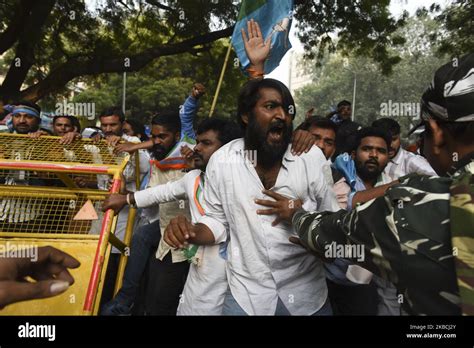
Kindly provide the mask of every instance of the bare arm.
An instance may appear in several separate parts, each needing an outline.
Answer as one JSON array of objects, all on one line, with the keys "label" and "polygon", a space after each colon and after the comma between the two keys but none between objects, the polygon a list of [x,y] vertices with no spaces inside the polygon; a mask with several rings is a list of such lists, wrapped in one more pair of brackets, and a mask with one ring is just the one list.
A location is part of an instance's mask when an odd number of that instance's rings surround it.
[{"label": "bare arm", "polygon": [[359,203],[364,203],[376,198],[383,196],[388,188],[394,185],[399,183],[397,179],[395,181],[363,191],[358,191],[352,198],[352,207],[354,207]]},{"label": "bare arm", "polygon": [[116,153],[123,152],[133,153],[139,150],[146,150],[151,149],[154,145],[154,143],[152,139],[139,143],[130,143],[130,142],[118,144],[115,147],[115,151]]}]

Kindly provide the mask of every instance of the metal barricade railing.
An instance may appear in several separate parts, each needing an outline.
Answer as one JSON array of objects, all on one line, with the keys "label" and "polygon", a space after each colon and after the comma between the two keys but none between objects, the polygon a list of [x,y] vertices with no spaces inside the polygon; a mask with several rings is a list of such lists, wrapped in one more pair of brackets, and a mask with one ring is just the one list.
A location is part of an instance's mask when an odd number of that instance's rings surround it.
[{"label": "metal barricade railing", "polygon": [[[59,314],[97,314],[104,277],[110,251],[109,238],[115,227],[116,219],[112,210],[102,213],[101,206],[107,194],[119,192],[122,185],[122,173],[128,161],[128,156],[114,154],[113,149],[104,141],[96,143],[88,139],[76,141],[69,145],[60,145],[58,137],[42,137],[34,140],[25,135],[0,134],[0,243],[25,241],[37,245],[56,245],[70,248],[83,257],[84,269],[76,272],[88,272],[88,274],[77,274],[79,279],[88,279],[87,284],[78,284],[75,292],[85,296],[78,302],[82,307],[79,311],[77,307],[57,308]],[[129,244],[131,237],[135,212],[129,214],[125,241],[125,245]],[[121,284],[121,279],[126,259],[123,255],[117,285]],[[82,255],[83,248],[95,249],[94,255]],[[4,311],[15,314],[15,307],[22,303],[9,306]],[[32,301],[39,306],[42,301],[52,304],[53,299]],[[79,188],[78,183],[88,186],[91,188]],[[86,286],[87,290],[83,293],[79,286]],[[139,181],[139,165],[137,165],[137,176]],[[20,306],[16,314],[23,313]],[[45,311],[49,314],[55,314],[54,311]],[[124,244],[116,242],[119,247]],[[56,301],[59,307],[61,302]],[[66,291],[64,298],[68,296]],[[111,241],[115,240],[112,235]]]}]

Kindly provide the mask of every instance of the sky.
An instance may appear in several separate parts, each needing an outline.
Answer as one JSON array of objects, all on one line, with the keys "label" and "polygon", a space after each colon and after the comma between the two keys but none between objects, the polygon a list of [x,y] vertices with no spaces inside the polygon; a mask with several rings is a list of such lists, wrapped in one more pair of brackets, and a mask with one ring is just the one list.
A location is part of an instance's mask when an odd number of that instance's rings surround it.
[{"label": "sky", "polygon": [[[287,85],[289,81],[290,53],[292,51],[299,53],[303,53],[304,51],[303,47],[296,35],[294,22],[290,34],[290,41],[293,47],[284,57],[281,62],[279,67],[266,77],[273,78],[279,80]],[[391,13],[396,17],[400,16],[404,10],[408,11],[411,15],[415,14],[417,9],[424,6],[429,7],[433,3],[437,3],[443,8],[451,2],[448,0],[392,0],[390,6]]]}]

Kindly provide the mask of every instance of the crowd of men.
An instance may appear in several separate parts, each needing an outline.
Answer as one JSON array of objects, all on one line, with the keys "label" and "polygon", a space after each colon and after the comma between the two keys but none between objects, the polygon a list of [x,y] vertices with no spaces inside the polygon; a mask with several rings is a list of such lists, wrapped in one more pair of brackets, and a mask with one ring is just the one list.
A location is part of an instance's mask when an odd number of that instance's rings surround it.
[{"label": "crowd of men", "polygon": [[[419,153],[408,152],[401,145],[401,127],[394,119],[379,118],[370,125],[359,125],[351,120],[351,104],[345,100],[339,103],[337,111],[324,117],[310,116],[297,127],[293,124],[296,112],[294,100],[288,88],[278,80],[262,78],[263,67],[271,49],[268,42],[263,39],[257,23],[250,21],[243,35],[250,63],[250,78],[238,95],[236,121],[217,117],[206,119],[194,128],[194,121],[205,86],[196,83],[180,112],[158,113],[151,121],[151,134],[149,139],[143,126],[133,119],[125,119],[120,109],[112,108],[100,114],[101,131],[95,138],[104,138],[119,151],[139,156],[142,187],[136,187],[134,161],[125,169],[126,189],[119,194],[110,194],[103,205],[103,210],[113,209],[119,216],[116,235],[122,239],[129,206],[137,207],[141,211],[136,222],[122,288],[112,297],[119,257],[111,255],[101,307],[102,315],[365,315],[449,315],[474,314],[474,208],[474,53],[456,59],[437,69],[431,84],[421,98],[421,121],[423,145]],[[39,106],[28,103],[16,103],[12,108],[12,132],[38,137],[45,133],[39,126]],[[55,116],[52,131],[66,144],[81,138],[80,126],[73,116]],[[70,259],[62,258],[60,262],[50,257],[47,262],[55,263],[67,275],[67,268],[78,267]],[[14,294],[0,296],[0,307],[14,301]]]}]

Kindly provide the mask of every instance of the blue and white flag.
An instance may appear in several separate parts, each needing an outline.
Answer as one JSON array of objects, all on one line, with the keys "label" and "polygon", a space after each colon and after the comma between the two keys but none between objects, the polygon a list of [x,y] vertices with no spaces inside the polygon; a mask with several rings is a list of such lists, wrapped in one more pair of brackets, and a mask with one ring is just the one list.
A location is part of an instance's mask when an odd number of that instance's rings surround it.
[{"label": "blue and white flag", "polygon": [[248,68],[250,63],[245,52],[244,43],[242,38],[241,29],[247,30],[247,22],[251,19],[255,20],[259,24],[264,39],[267,39],[269,35],[272,35],[270,56],[265,63],[264,73],[269,74],[276,68],[287,51],[292,47],[289,38],[289,34],[291,26],[293,14],[293,0],[243,0],[241,6],[238,18],[232,37],[232,43],[235,51],[240,61],[242,70],[246,73],[246,69]]}]

